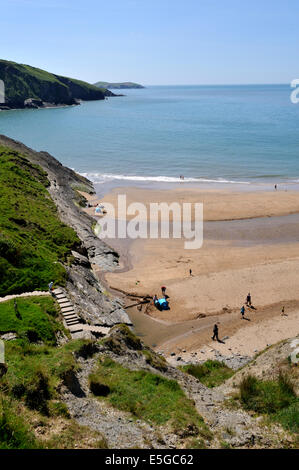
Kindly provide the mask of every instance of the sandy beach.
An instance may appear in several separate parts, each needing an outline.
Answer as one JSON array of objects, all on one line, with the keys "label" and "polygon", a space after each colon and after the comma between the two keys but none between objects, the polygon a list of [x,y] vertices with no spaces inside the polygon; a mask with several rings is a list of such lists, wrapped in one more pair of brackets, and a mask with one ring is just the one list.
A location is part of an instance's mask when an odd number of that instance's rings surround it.
[{"label": "sandy beach", "polygon": [[[108,243],[123,254],[121,268],[113,272],[105,273],[106,282],[113,290],[131,295],[146,296],[161,295],[161,285],[166,285],[170,304],[170,310],[160,312],[152,304],[139,311],[134,307],[126,309],[137,331],[147,343],[168,355],[172,352],[180,353],[187,360],[191,353],[201,360],[213,356],[215,349],[224,354],[237,353],[251,356],[268,345],[299,333],[299,291],[298,287],[299,271],[299,192],[289,190],[247,191],[237,192],[230,190],[205,190],[179,187],[172,190],[155,190],[128,188],[115,189],[100,200],[104,204],[111,203],[117,205],[117,193],[126,194],[127,203],[140,202],[148,206],[153,202],[204,202],[204,243],[200,250],[185,250],[183,239],[166,239],[108,240]],[[245,320],[241,320],[240,309],[250,291],[255,309],[246,309]],[[211,341],[212,327],[218,322],[220,338],[227,338],[224,344]],[[283,305],[288,316],[280,316]],[[94,204],[98,201],[94,195],[90,202]],[[94,208],[88,208],[88,212],[94,216]],[[192,277],[188,272],[192,268]]]}]

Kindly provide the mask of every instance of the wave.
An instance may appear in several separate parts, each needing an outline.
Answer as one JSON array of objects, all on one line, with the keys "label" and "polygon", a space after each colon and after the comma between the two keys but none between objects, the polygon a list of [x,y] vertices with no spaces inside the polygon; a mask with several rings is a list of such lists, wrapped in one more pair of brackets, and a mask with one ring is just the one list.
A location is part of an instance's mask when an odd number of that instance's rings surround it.
[{"label": "wave", "polygon": [[128,181],[145,182],[154,182],[177,183],[212,183],[235,184],[250,184],[250,182],[246,181],[227,180],[222,178],[211,179],[198,177],[199,178],[190,177],[186,177],[182,179],[178,177],[162,176],[144,176],[132,175],[112,174],[108,174],[92,173],[86,172],[88,173],[79,173],[83,176],[89,179],[95,184],[101,184],[105,183],[109,181],[118,180]]}]

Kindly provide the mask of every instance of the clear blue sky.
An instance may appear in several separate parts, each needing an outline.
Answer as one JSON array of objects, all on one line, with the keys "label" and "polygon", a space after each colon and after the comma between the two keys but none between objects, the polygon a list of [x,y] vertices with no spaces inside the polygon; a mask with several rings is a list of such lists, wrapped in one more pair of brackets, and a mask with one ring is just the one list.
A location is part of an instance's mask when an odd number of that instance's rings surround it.
[{"label": "clear blue sky", "polygon": [[79,0],[0,0],[0,58],[33,65],[52,72],[93,82],[100,80],[115,81],[129,80],[145,84],[209,84],[260,83],[288,83],[299,76],[298,46],[299,40],[299,0]]}]

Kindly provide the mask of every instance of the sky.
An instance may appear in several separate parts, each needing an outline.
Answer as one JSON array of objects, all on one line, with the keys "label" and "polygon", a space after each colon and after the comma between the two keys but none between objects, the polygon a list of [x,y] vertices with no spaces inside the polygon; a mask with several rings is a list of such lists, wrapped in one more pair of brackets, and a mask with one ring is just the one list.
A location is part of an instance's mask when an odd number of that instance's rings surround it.
[{"label": "sky", "polygon": [[0,0],[0,58],[35,66],[54,73],[84,80],[93,83],[97,81],[132,81],[147,85],[288,83],[299,76],[298,43],[299,37],[299,0],[97,0]]}]

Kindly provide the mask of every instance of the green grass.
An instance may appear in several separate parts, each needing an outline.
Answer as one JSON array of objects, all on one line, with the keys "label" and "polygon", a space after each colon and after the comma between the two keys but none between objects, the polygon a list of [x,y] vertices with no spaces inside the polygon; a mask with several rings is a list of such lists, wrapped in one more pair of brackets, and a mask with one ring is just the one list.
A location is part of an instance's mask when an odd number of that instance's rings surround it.
[{"label": "green grass", "polygon": [[273,421],[279,422],[285,429],[298,433],[299,429],[299,400],[295,393],[293,385],[287,374],[280,373],[276,380],[271,380],[263,381],[251,375],[246,376],[240,383],[240,400],[244,408],[267,416]]},{"label": "green grass", "polygon": [[107,357],[102,357],[99,361],[96,370],[90,375],[89,379],[90,385],[97,383],[109,388],[109,392],[105,399],[113,406],[121,410],[130,412],[133,416],[158,425],[164,425],[168,422],[175,431],[188,434],[189,433],[196,435],[203,431],[209,438],[209,433],[207,430],[202,418],[198,414],[192,401],[186,397],[176,381],[167,379],[161,376],[144,371],[132,371],[124,367]]},{"label": "green grass", "polygon": [[20,154],[8,148],[0,146],[0,224],[1,228],[0,235],[0,296],[16,293],[20,293],[38,289],[42,290],[47,289],[50,280],[63,285],[65,277],[65,270],[61,263],[65,262],[72,248],[76,247],[80,242],[74,230],[62,223],[59,219],[56,207],[49,195],[46,188],[49,184],[45,172],[37,166],[32,164]]},{"label": "green grass", "polygon": [[30,429],[24,418],[21,416],[16,403],[12,400],[0,395],[0,449],[28,449],[39,448],[40,446],[35,438],[33,433]]},{"label": "green grass", "polygon": [[213,360],[208,360],[202,364],[190,365],[182,366],[181,370],[191,375],[192,375],[205,385],[210,388],[218,386],[233,375],[234,371],[221,362]]},{"label": "green grass", "polygon": [[0,380],[0,389],[10,396],[21,400],[28,408],[37,410],[46,415],[50,414],[51,408],[49,406],[50,400],[55,400],[59,399],[59,388],[62,383],[67,381],[78,368],[73,352],[81,345],[77,342],[70,342],[60,347],[44,346],[36,344],[31,344],[24,340],[16,340],[5,343],[5,359],[7,366],[7,372]]},{"label": "green grass", "polygon": [[14,332],[19,336],[34,338],[42,341],[48,344],[52,345],[56,344],[56,332],[63,330],[62,324],[58,322],[56,318],[58,314],[55,303],[51,297],[38,296],[36,297],[27,297],[15,299],[17,306],[17,315],[14,306],[14,300],[5,301],[0,303],[0,333]]}]

